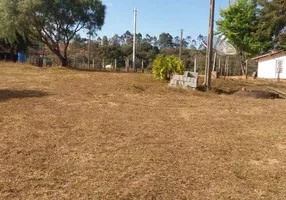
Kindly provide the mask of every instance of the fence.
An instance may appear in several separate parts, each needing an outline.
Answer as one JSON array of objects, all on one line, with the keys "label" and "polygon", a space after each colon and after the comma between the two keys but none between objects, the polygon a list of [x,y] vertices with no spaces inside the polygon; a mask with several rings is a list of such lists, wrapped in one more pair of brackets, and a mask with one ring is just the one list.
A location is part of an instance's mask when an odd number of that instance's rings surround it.
[{"label": "fence", "polygon": [[[96,51],[93,52],[89,61],[86,51],[78,52],[74,51],[70,52],[69,61],[69,67],[75,69],[83,70],[100,71],[132,71],[132,64],[131,59],[120,57],[111,60],[111,59],[102,58],[100,55],[95,53]],[[50,53],[48,49],[41,48],[39,45],[34,48],[29,49],[27,56],[27,62],[40,67],[44,66],[60,66],[61,62],[54,54]],[[242,75],[241,71],[240,60],[239,56],[217,56],[217,58],[214,67],[215,71],[219,72],[220,75],[225,76],[237,76]],[[200,74],[205,74],[205,54],[201,51],[190,51],[184,50],[183,53],[182,59],[185,65],[186,71],[194,71],[196,65],[196,71]],[[137,71],[143,72],[152,72],[152,64],[153,60],[146,61],[139,58],[137,58],[136,67]],[[251,74],[257,70],[257,65],[254,61],[250,61],[248,74]],[[169,52],[170,55],[173,52]]]}]

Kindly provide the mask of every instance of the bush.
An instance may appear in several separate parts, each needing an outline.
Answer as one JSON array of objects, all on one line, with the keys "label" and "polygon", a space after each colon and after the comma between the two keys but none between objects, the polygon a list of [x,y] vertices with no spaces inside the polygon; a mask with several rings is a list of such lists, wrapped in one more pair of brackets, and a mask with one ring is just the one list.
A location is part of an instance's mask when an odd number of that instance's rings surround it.
[{"label": "bush", "polygon": [[183,62],[177,57],[172,55],[173,56],[165,56],[161,54],[159,54],[152,64],[152,68],[154,76],[158,79],[161,80],[170,80],[171,76],[174,74],[183,74],[184,70],[185,70]]}]

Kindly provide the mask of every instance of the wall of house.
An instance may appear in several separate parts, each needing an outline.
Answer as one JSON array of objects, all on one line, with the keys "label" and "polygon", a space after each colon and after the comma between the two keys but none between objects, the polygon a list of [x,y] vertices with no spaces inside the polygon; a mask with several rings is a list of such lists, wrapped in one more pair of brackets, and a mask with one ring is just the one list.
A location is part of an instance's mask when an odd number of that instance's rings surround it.
[{"label": "wall of house", "polygon": [[277,55],[263,58],[258,61],[258,78],[269,78],[273,79],[277,78],[276,63],[277,60],[283,60],[283,69],[281,74],[280,72],[280,78],[282,79],[286,79],[286,55],[282,54],[283,55]]}]

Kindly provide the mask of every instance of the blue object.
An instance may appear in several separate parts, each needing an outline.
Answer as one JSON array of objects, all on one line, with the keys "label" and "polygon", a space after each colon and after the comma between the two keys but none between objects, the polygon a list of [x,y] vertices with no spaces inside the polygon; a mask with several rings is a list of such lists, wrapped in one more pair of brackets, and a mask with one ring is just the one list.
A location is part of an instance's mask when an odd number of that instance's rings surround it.
[{"label": "blue object", "polygon": [[25,54],[20,52],[18,54],[18,62],[24,63],[26,61]]}]

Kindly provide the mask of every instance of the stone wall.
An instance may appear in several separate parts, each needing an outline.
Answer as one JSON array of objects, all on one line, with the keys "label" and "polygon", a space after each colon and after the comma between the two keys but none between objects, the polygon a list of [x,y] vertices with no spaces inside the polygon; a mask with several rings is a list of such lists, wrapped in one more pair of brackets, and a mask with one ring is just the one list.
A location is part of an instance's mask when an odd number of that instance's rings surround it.
[{"label": "stone wall", "polygon": [[197,88],[198,84],[198,73],[195,72],[185,71],[184,75],[173,75],[172,79],[170,81],[169,86],[175,88],[181,88],[186,89]]}]

